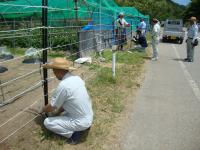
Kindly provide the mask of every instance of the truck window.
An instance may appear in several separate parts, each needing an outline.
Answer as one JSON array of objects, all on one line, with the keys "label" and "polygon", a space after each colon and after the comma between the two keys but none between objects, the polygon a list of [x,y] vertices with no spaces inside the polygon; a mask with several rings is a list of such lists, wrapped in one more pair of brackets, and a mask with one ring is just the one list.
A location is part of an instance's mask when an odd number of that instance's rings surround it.
[{"label": "truck window", "polygon": [[168,21],[168,24],[175,25],[180,25],[180,21]]}]

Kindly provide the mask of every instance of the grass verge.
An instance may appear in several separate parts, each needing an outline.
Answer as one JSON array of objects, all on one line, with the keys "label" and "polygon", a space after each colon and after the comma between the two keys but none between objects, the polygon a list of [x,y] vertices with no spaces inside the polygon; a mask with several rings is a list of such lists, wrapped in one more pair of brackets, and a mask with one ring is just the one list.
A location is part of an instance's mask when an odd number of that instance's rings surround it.
[{"label": "grass verge", "polygon": [[[109,139],[105,139],[109,133],[112,129],[112,125],[115,121],[120,115],[124,108],[126,97],[130,94],[133,89],[138,87],[139,85],[137,78],[140,77],[145,60],[143,59],[146,57],[146,53],[132,52],[134,53],[122,52],[117,52],[116,56],[117,60],[116,76],[114,79],[112,76],[111,62],[112,58],[112,52],[108,51],[104,51],[104,56],[106,59],[106,64],[97,72],[97,76],[86,85],[88,85],[88,89],[93,101],[93,108],[95,113],[94,124],[92,128],[92,131],[88,137],[86,144],[89,144],[90,149],[101,149],[103,144]],[[97,70],[100,69],[97,67],[93,67]]]},{"label": "grass verge", "polygon": [[[140,86],[138,79],[141,75],[147,54],[145,53],[134,51],[130,51],[133,53],[125,52],[117,52],[116,56],[117,60],[116,69],[116,76],[114,79],[112,76],[112,52],[108,50],[103,53],[103,55],[106,60],[104,63],[98,64],[99,63],[89,65],[87,66],[90,71],[97,74],[92,78],[86,82],[87,87],[90,95],[92,99],[94,114],[94,121],[91,129],[88,136],[84,136],[81,143],[75,146],[73,146],[66,144],[66,139],[65,139],[50,132],[41,128],[39,125],[34,125],[36,126],[32,132],[27,135],[21,136],[24,139],[28,139],[31,144],[31,149],[39,149],[43,150],[45,149],[52,150],[56,149],[60,150],[65,149],[75,150],[79,149],[86,150],[90,150],[107,149],[103,147],[108,144],[109,138],[109,134],[112,132],[119,132],[117,131],[113,131],[113,126],[124,110],[127,97],[132,93],[132,91]],[[20,142],[20,138],[19,141],[12,145],[20,145],[16,149],[24,148],[23,142]],[[26,138],[24,137],[29,136]]]}]

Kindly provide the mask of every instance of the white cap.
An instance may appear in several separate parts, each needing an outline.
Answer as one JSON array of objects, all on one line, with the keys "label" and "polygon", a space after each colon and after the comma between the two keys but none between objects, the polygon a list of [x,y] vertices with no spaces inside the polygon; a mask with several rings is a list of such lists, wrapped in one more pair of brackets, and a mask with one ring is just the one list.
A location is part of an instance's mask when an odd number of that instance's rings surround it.
[{"label": "white cap", "polygon": [[125,13],[121,12],[118,14],[124,16],[124,14]]}]

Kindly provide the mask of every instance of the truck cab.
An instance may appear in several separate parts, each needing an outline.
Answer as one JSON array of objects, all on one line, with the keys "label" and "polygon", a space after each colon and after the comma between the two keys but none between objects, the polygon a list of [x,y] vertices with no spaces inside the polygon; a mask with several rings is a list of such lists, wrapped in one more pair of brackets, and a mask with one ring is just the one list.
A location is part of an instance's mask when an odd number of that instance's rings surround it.
[{"label": "truck cab", "polygon": [[183,29],[183,21],[181,19],[171,20],[168,19],[165,21],[163,34],[162,38],[163,42],[171,41],[175,41],[181,44],[182,44],[182,43],[184,39],[185,33]]}]

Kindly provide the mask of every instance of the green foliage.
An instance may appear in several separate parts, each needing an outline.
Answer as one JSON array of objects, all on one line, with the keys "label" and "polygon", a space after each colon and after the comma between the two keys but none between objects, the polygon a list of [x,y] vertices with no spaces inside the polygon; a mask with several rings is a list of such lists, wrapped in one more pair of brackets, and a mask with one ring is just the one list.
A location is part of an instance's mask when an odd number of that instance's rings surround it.
[{"label": "green foliage", "polygon": [[25,54],[25,50],[27,49],[15,48],[10,48],[9,51],[14,55],[24,55]]},{"label": "green foliage", "polygon": [[[132,64],[139,64],[144,63],[144,59],[142,58],[146,55],[145,53],[135,52],[131,53],[133,54],[121,52],[117,52],[116,55],[116,59],[117,63]],[[110,51],[105,51],[103,54],[103,55],[106,59],[107,62],[111,62],[112,60],[112,52]]]},{"label": "green foliage", "polygon": [[132,1],[128,0],[115,0],[119,5],[124,6],[122,5],[131,6],[136,8],[140,11],[145,14],[150,15],[151,18],[157,18],[160,20],[165,20],[168,18],[174,19],[177,18],[182,18],[183,13],[185,9],[185,7],[181,5],[179,5],[175,3],[170,0],[136,0]]},{"label": "green foliage", "polygon": [[192,0],[192,1],[188,6],[184,14],[184,19],[188,19],[192,16],[198,17],[197,18],[199,21],[200,19],[200,14],[199,16],[200,12],[200,0]]},{"label": "green foliage", "polygon": [[[62,29],[52,29],[54,30],[49,30],[49,37],[48,39],[50,48],[51,47],[53,47],[52,50],[57,51],[63,50],[72,52],[76,52],[78,49],[78,42],[77,30],[73,29],[69,30]],[[0,45],[14,48],[18,47],[23,48],[28,48],[32,47],[37,48],[42,48],[42,31],[40,30],[35,30],[33,31],[21,31],[21,33],[13,33],[9,35],[5,35],[9,38],[4,38],[0,39]],[[28,36],[21,36],[23,35],[30,35]],[[1,33],[0,36],[2,36],[3,33]]]},{"label": "green foliage", "polygon": [[105,68],[107,67],[103,68],[97,73],[97,77],[94,81],[94,85],[95,84],[98,86],[106,85],[115,84],[116,82],[116,78],[113,78],[111,69],[109,68]]}]

